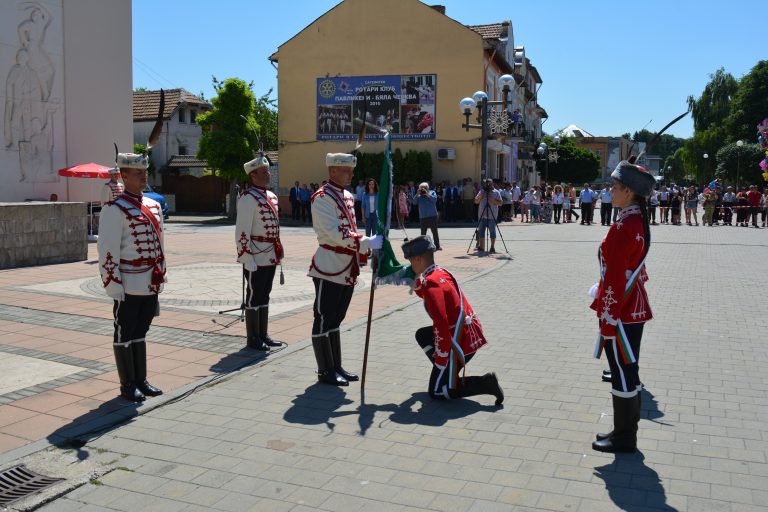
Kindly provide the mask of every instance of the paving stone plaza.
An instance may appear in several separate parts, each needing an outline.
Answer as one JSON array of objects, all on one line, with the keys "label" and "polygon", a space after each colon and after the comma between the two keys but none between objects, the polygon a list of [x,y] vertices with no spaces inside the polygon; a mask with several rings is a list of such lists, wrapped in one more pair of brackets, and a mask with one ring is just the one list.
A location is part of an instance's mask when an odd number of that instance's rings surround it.
[{"label": "paving stone plaza", "polygon": [[[599,381],[605,363],[591,358],[597,328],[587,291],[598,278],[596,247],[607,228],[594,225],[521,225],[516,222],[501,228],[509,253],[486,257],[465,254],[472,232],[471,228],[442,228],[438,262],[457,273],[490,341],[468,365],[468,375],[496,372],[506,395],[503,409],[486,397],[432,403],[426,392],[429,367],[412,334],[430,322],[419,299],[400,287],[378,289],[364,396],[357,382],[345,389],[316,384],[310,336],[312,284],[304,275],[315,240],[309,228],[285,228],[286,287],[275,286],[273,336],[289,343],[287,348],[265,358],[244,349],[244,330],[234,315],[216,313],[240,304],[240,283],[231,252],[232,226],[172,224],[168,230],[169,285],[161,299],[164,309],[149,332],[150,377],[169,392],[138,407],[119,400],[110,346],[110,304],[91,286],[97,277],[92,246],[89,262],[0,271],[0,470],[47,448],[72,453],[81,464],[96,463],[105,468],[98,477],[48,503],[41,510],[286,511],[507,511],[514,510],[591,511],[755,511],[768,509],[767,318],[764,276],[768,231],[749,228],[654,226],[647,287],[656,319],[646,325],[639,365],[644,388],[637,455],[609,455],[590,450],[595,433],[611,429],[610,385]],[[366,269],[341,334],[346,367],[361,369],[370,271]],[[73,437],[88,442],[71,452]],[[117,422],[97,437],[87,433]],[[23,364],[31,370],[8,377]]]}]

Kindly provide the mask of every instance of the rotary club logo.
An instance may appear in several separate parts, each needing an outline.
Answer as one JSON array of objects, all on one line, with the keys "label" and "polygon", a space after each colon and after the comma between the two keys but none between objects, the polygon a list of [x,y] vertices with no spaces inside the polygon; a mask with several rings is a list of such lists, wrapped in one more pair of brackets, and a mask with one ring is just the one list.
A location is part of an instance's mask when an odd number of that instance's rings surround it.
[{"label": "rotary club logo", "polygon": [[319,94],[324,98],[329,98],[333,97],[336,91],[336,86],[332,80],[323,80],[319,85]]}]

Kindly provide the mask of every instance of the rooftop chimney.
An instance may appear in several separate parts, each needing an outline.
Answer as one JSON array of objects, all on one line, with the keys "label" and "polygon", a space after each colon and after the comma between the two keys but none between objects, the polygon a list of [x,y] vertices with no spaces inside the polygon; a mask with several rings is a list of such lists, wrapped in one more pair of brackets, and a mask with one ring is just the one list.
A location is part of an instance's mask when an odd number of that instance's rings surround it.
[{"label": "rooftop chimney", "polygon": [[446,14],[446,7],[443,5],[431,5],[430,7],[444,15]]}]

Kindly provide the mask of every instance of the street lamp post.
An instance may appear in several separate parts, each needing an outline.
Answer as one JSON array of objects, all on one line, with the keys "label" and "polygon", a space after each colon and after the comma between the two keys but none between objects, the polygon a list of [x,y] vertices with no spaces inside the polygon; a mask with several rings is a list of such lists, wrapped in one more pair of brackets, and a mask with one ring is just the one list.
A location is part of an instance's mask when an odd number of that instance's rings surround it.
[{"label": "street lamp post", "polygon": [[[465,97],[459,103],[461,113],[465,116],[465,121],[462,125],[468,132],[470,128],[481,130],[481,179],[487,179],[487,144],[489,133],[489,107],[501,106],[501,110],[498,112],[492,109],[494,125],[490,130],[493,133],[500,133],[507,135],[512,125],[512,120],[507,108],[512,102],[509,97],[514,79],[512,75],[506,74],[499,77],[498,82],[502,89],[503,101],[490,101],[487,94],[483,91],[478,91],[471,97]],[[470,117],[474,109],[477,109],[476,123],[470,123]]]},{"label": "street lamp post", "polygon": [[741,149],[743,145],[743,141],[739,139],[736,143],[737,147],[737,167],[736,188],[736,192],[738,193],[740,189],[740,163]]},{"label": "street lamp post", "polygon": [[556,135],[554,138],[554,148],[550,149],[546,143],[542,142],[540,144],[536,151],[539,155],[544,161],[545,167],[545,174],[544,183],[546,187],[548,183],[548,164],[551,157],[556,163],[557,157],[557,149],[559,145],[560,141],[560,137]]},{"label": "street lamp post", "polygon": [[664,179],[664,184],[666,185],[668,181],[672,170],[672,166],[671,165],[666,167],[666,173]]},{"label": "street lamp post", "polygon": [[[708,163],[708,157],[709,157],[708,153],[704,153],[703,156],[705,163],[705,172],[707,172],[708,168],[707,161]],[[701,179],[699,179],[699,184],[697,184],[697,188],[700,185],[701,181]],[[705,180],[709,180],[709,176],[705,176]]]}]

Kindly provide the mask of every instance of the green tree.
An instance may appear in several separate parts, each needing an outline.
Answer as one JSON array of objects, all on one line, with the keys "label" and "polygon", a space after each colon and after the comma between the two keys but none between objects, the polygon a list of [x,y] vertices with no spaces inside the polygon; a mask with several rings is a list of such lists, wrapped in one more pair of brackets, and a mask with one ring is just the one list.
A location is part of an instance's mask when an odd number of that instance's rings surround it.
[{"label": "green tree", "polygon": [[[600,164],[600,157],[592,151],[578,147],[570,137],[562,137],[557,149],[558,158],[556,162],[550,162],[548,171],[549,181],[553,182],[581,184],[592,181],[598,176]],[[544,178],[544,163],[540,158],[536,163],[540,175]],[[554,141],[546,136],[544,139],[551,152],[554,148]]]},{"label": "green tree", "polygon": [[[686,141],[682,151],[675,159],[682,164],[682,172],[677,176],[684,177],[700,185],[712,178],[714,174],[714,166],[711,160],[718,150],[725,145],[729,138],[729,134],[725,126],[731,107],[732,99],[738,87],[738,83],[731,74],[720,68],[711,76],[699,99],[689,95],[688,103],[694,123],[694,136]],[[704,159],[703,154],[709,155],[710,159]]]},{"label": "green tree", "polygon": [[759,122],[768,116],[768,60],[761,60],[747,74],[740,79],[731,103],[730,113],[726,122],[730,142],[740,139],[746,142],[755,140],[756,127]]},{"label": "green tree", "polygon": [[763,183],[762,170],[759,166],[760,161],[764,158],[764,153],[759,144],[744,144],[740,148],[735,142],[722,147],[718,152],[716,156],[717,166],[716,175],[725,181],[730,184],[744,186],[752,184],[758,185]]},{"label": "green tree", "polygon": [[737,89],[738,84],[734,77],[721,67],[714,74],[710,75],[710,80],[699,98],[689,96],[687,101],[693,118],[695,131],[704,131],[714,126],[721,126],[729,114],[731,101]]},{"label": "green tree", "polygon": [[217,95],[211,101],[213,109],[197,116],[197,124],[201,126],[202,134],[198,146],[197,158],[207,160],[210,167],[215,168],[220,176],[230,181],[229,217],[234,220],[235,214],[236,196],[235,187],[238,182],[244,181],[246,177],[243,170],[243,164],[252,159],[258,148],[256,136],[241,116],[245,117],[260,130],[255,118],[256,104],[251,85],[237,78],[229,78],[220,83],[214,77],[212,82]]},{"label": "green tree", "polygon": [[[147,152],[145,144],[135,143],[133,147],[133,152],[137,154],[146,154],[151,157],[152,151]],[[148,174],[153,176],[155,169],[154,164],[150,158],[148,169]]]},{"label": "green tree", "polygon": [[673,154],[666,157],[663,168],[663,176],[666,183],[682,183],[684,179],[685,175],[684,155],[687,153],[683,148],[678,148]]},{"label": "green tree", "polygon": [[149,92],[149,89],[145,87],[136,87],[133,92],[137,92],[141,93],[145,92]]},{"label": "green tree", "polygon": [[276,104],[276,100],[269,98],[272,93],[271,87],[266,93],[255,100],[254,117],[258,126],[259,135],[265,150],[278,150],[278,113]]}]

